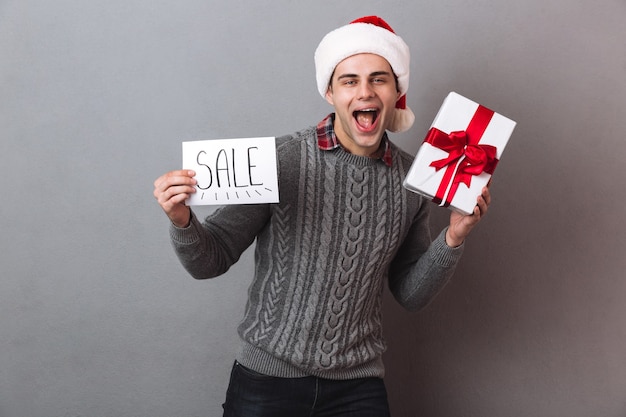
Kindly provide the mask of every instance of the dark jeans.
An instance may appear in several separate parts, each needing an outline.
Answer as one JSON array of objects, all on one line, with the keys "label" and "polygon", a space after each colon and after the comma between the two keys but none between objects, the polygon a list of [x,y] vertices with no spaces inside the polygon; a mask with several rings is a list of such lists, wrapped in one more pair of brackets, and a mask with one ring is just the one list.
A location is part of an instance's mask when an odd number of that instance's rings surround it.
[{"label": "dark jeans", "polygon": [[315,377],[293,378],[279,378],[262,375],[235,362],[231,374],[224,410],[224,417],[369,417],[390,417],[385,386],[381,378],[364,378],[341,381],[323,379]]}]

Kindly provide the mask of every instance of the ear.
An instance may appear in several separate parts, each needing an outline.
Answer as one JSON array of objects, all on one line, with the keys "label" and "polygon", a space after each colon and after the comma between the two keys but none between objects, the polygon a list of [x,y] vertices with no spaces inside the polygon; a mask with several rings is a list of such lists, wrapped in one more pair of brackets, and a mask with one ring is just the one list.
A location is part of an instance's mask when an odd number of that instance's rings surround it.
[{"label": "ear", "polygon": [[334,106],[334,102],[333,97],[332,86],[331,88],[330,84],[326,92],[325,97],[326,100],[330,105]]}]

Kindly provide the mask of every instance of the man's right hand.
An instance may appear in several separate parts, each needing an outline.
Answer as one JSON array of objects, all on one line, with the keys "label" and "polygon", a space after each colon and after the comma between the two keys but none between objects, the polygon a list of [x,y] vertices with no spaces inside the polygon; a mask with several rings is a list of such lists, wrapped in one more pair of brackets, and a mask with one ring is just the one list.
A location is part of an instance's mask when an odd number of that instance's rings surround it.
[{"label": "man's right hand", "polygon": [[175,170],[167,173],[155,180],[153,194],[164,211],[175,226],[182,228],[186,227],[190,224],[191,211],[189,207],[185,205],[185,201],[191,194],[196,192],[196,186],[197,182],[193,177],[197,174],[191,170]]}]

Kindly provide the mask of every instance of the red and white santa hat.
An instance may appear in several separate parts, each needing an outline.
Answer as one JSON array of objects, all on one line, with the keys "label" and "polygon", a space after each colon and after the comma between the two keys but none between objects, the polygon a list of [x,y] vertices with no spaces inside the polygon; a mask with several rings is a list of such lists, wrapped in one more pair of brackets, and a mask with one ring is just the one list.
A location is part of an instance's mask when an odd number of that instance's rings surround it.
[{"label": "red and white santa hat", "polygon": [[392,29],[382,18],[375,16],[367,16],[355,20],[348,24],[330,32],[322,39],[315,52],[315,59],[317,86],[320,93],[324,98],[336,66],[342,61],[350,56],[362,53],[373,53],[386,59],[389,63],[398,80],[398,86],[401,96],[396,105],[396,111],[389,130],[393,132],[402,132],[407,130],[413,125],[414,115],[410,108],[406,106],[406,94],[409,85],[410,53],[408,45]]}]

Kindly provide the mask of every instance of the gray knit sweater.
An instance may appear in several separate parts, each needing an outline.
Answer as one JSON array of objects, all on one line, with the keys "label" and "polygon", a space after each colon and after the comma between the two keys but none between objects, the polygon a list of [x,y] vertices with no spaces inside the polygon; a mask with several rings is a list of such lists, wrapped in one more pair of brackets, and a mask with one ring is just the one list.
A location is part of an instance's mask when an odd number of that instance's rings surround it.
[{"label": "gray knit sweater", "polygon": [[390,168],[380,160],[352,155],[340,148],[328,151],[318,149],[315,127],[277,139],[280,204],[224,206],[201,222],[193,215],[190,226],[182,229],[171,226],[170,233],[174,248],[182,264],[194,278],[205,279],[222,275],[256,239],[255,270],[243,319],[237,329],[242,341],[238,357],[242,364],[261,373],[282,377],[316,376],[333,379],[384,376],[382,357],[385,348],[382,329],[382,295],[386,280],[397,301],[409,310],[418,310],[429,302],[450,278],[462,252],[462,247],[450,248],[445,243],[444,231],[431,243],[428,220],[430,202],[404,189],[402,183],[413,158],[391,143],[393,162]]}]

